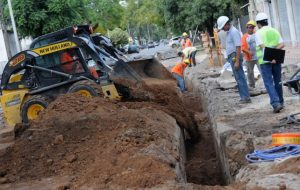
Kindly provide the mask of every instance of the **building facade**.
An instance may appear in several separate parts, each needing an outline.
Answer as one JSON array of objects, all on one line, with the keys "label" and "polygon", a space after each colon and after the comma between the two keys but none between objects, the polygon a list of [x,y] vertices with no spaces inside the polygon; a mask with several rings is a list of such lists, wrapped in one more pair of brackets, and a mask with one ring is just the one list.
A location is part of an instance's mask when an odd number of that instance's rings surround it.
[{"label": "building facade", "polygon": [[287,46],[300,47],[300,0],[249,0],[249,7],[248,5],[249,15],[250,19],[255,19],[255,15],[259,12],[264,12],[270,16],[270,25],[278,29],[283,37],[284,41]]},{"label": "building facade", "polygon": [[[12,32],[8,32],[7,38],[7,45],[5,42],[5,38],[4,31],[3,31],[0,26],[0,75],[1,75],[5,66],[7,62],[10,57],[9,55],[13,56],[18,53],[15,40]],[[28,49],[32,40],[31,36],[20,40],[21,48],[23,50],[24,50]]]}]

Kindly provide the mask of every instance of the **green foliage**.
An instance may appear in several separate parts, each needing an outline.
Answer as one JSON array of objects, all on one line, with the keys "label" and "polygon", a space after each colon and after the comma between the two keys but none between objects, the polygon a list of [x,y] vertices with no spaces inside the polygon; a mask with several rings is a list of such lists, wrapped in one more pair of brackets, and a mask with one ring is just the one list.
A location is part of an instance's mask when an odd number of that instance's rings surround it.
[{"label": "green foliage", "polygon": [[129,36],[127,32],[122,30],[123,29],[117,28],[114,29],[114,30],[110,32],[110,36],[109,36],[115,46],[123,45],[128,43],[128,38]]},{"label": "green foliage", "polygon": [[117,27],[120,27],[122,18],[124,13],[124,8],[119,4],[119,0],[88,0],[86,8],[87,8],[88,19],[95,25],[97,26],[97,31],[101,32],[102,33],[107,31],[105,30],[111,30]]},{"label": "green foliage", "polygon": [[148,40],[155,38],[160,39],[156,36],[159,35],[157,33],[161,31],[165,32],[167,30],[158,30],[158,28],[160,28],[165,25],[165,23],[163,15],[163,10],[161,4],[164,1],[160,0],[128,0],[127,3],[128,4],[126,8],[125,9],[123,18],[122,22],[122,26],[127,28],[129,31],[131,36],[136,36],[140,39],[143,37],[147,36]]},{"label": "green foliage", "polygon": [[213,26],[219,16],[223,15],[227,15],[231,18],[236,18],[234,17],[240,16],[241,12],[239,7],[247,2],[246,0],[210,0],[212,1],[203,0],[179,1],[175,0],[164,0],[163,7],[167,24],[175,33],[180,34],[184,31],[191,30],[189,29],[194,29],[199,25],[199,29],[212,31]]},{"label": "green foliage", "polygon": [[[119,0],[13,0],[13,6],[16,23],[20,37],[31,36],[36,37],[43,34],[51,32],[73,25],[87,23],[92,23],[96,32],[106,33],[106,31],[116,28],[127,29],[130,36],[140,39],[145,38],[152,39],[158,39],[162,36],[167,36],[171,31],[175,34],[182,34],[182,32],[194,29],[198,26],[200,30],[212,30],[214,24],[219,16],[224,15],[234,18],[242,14],[242,12],[239,7],[249,1],[245,0],[185,0],[181,1],[175,0],[127,0],[127,6],[123,7],[119,4]],[[4,12],[7,16],[7,5]],[[2,0],[6,6],[6,0]]]},{"label": "green foliage", "polygon": [[46,33],[52,32],[63,28],[69,26],[82,23],[85,17],[84,4],[83,0],[27,0],[14,0],[13,3],[14,14],[18,31],[21,37],[30,36],[36,37]]}]

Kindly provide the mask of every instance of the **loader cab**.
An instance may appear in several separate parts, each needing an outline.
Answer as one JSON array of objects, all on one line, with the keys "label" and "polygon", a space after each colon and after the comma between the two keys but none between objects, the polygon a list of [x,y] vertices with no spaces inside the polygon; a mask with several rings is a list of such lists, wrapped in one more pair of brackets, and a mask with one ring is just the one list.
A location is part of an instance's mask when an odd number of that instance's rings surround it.
[{"label": "loader cab", "polygon": [[38,48],[43,46],[61,41],[73,36],[89,38],[90,40],[90,36],[88,36],[92,33],[92,29],[91,26],[87,25],[80,25],[78,26],[68,27],[64,29],[47,34],[40,36],[34,39],[32,43],[30,45],[30,49],[33,49]]},{"label": "loader cab", "polygon": [[[37,57],[32,59],[32,64],[40,67],[64,73],[75,76],[78,76],[83,74],[88,71],[85,64],[84,63],[84,59],[81,53],[79,48],[72,48],[68,49]],[[59,83],[68,79],[64,76],[58,75],[54,73],[47,71],[35,70],[35,75],[37,79],[39,87],[49,86],[50,85],[54,84]]]}]

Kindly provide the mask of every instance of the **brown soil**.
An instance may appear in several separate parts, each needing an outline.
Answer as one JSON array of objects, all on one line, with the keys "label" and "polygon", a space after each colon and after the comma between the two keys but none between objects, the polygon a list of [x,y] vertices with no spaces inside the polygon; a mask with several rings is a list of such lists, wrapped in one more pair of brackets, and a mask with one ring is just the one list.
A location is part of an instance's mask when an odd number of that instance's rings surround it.
[{"label": "brown soil", "polygon": [[192,95],[188,93],[183,94],[179,93],[174,80],[166,80],[148,79],[146,84],[143,88],[133,89],[131,90],[138,93],[134,93],[134,104],[126,102],[123,103],[131,108],[139,108],[146,107],[150,106],[163,111],[175,118],[177,122],[180,126],[185,128],[189,133],[193,141],[197,141],[199,134],[194,116],[196,112],[201,112],[202,110],[201,100],[196,97],[192,97]]},{"label": "brown soil", "polygon": [[[174,163],[148,155],[144,151],[151,145],[159,145],[164,144],[168,150],[174,150],[171,139],[175,121],[170,115],[174,117],[179,125],[185,128],[190,134],[191,140],[195,142],[199,136],[197,124],[208,122],[195,117],[196,113],[202,111],[200,99],[189,94],[178,94],[174,81],[164,81],[160,83],[148,81],[148,86],[140,90],[149,93],[146,97],[141,96],[130,101],[119,102],[111,101],[98,97],[89,99],[73,94],[62,95],[58,98],[41,114],[40,119],[32,123],[29,129],[25,130],[17,139],[14,146],[8,150],[7,154],[0,158],[0,177],[5,177],[10,183],[28,182],[54,176],[73,176],[70,185],[71,189],[94,187],[105,189],[114,187],[133,188],[142,188],[158,186],[169,181],[178,182],[174,170]],[[190,179],[198,175],[203,177],[198,177],[192,182],[215,185],[220,178],[219,172],[213,172],[216,168],[216,160],[211,140],[208,136],[208,131],[196,146],[200,148],[188,155],[192,163],[187,165]],[[174,160],[178,159],[178,153],[175,151],[170,153],[174,158]],[[203,167],[199,167],[198,163],[205,163]],[[192,161],[194,157],[198,157],[196,161]],[[193,173],[194,168],[198,171]]]},{"label": "brown soil", "polygon": [[187,179],[189,183],[192,183],[206,185],[225,185],[222,178],[222,173],[221,168],[217,159],[212,132],[209,126],[210,124],[208,118],[203,114],[197,114],[197,120],[201,136],[200,141],[195,144],[187,144],[187,160],[186,165]]},{"label": "brown soil", "polygon": [[140,110],[129,109],[115,102],[110,102],[101,98],[88,99],[78,96],[72,94],[59,97],[42,115],[40,119],[32,124],[29,130],[26,130],[20,138],[16,140],[15,145],[4,157],[0,158],[1,163],[6,163],[0,165],[0,170],[10,182],[19,182],[57,175],[62,176],[68,175],[75,176],[74,186],[79,186],[97,183],[97,187],[105,186],[111,184],[119,185],[125,187],[150,187],[162,183],[166,180],[175,180],[173,168],[167,164],[145,155],[137,153],[156,139],[166,139],[168,134],[163,131],[158,131],[157,126],[163,127],[168,124],[160,124],[159,120],[167,120],[162,118],[165,115],[160,115],[151,108]]},{"label": "brown soil", "polygon": [[290,158],[280,163],[273,166],[272,169],[272,173],[276,174],[277,173],[282,173],[282,171],[286,172],[287,173],[292,173],[298,175],[300,174],[300,157],[293,157],[295,158]]}]

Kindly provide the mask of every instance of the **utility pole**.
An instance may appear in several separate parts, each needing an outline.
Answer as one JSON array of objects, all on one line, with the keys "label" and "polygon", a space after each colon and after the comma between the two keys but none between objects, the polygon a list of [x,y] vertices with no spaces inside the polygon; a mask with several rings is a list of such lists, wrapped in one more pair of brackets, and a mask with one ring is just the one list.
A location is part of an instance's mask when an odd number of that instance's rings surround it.
[{"label": "utility pole", "polygon": [[8,1],[9,11],[11,19],[13,29],[15,41],[16,43],[17,51],[20,52],[21,50],[21,49],[18,37],[17,32],[16,26],[14,18],[13,13],[11,2],[11,0],[6,0]]},{"label": "utility pole", "polygon": [[7,55],[7,56],[9,60],[12,56],[10,49],[9,39],[8,36],[6,23],[4,17],[3,11],[4,9],[2,0],[0,0],[0,27],[3,32],[4,38],[4,42]]}]

